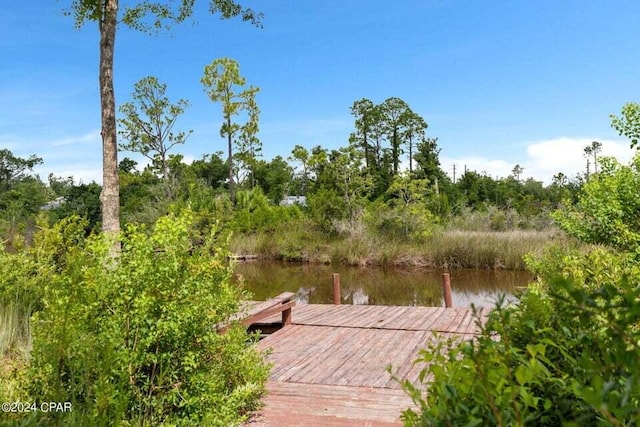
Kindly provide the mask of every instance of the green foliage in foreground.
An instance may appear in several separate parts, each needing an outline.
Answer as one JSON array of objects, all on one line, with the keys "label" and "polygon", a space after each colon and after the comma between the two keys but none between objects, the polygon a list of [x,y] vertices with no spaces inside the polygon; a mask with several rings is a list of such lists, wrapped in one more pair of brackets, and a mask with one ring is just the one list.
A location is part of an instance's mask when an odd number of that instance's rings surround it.
[{"label": "green foliage in foreground", "polygon": [[532,262],[532,267],[544,280],[522,294],[518,307],[504,307],[500,304],[493,310],[481,333],[473,342],[455,343],[450,341],[425,349],[417,362],[425,364],[419,379],[429,388],[425,397],[418,386],[407,382],[402,385],[418,406],[418,411],[408,410],[402,415],[406,426],[498,425],[502,426],[613,425],[637,425],[640,421],[640,302],[640,267],[631,257],[596,248],[588,254],[551,252],[542,261]]},{"label": "green foliage in foreground", "polygon": [[[73,219],[42,231],[36,239],[32,254],[37,261],[53,266],[44,285],[42,300],[43,308],[32,318],[33,346],[30,363],[23,375],[24,397],[41,402],[72,402],[73,412],[23,414],[24,418],[13,420],[28,425],[101,426],[114,425],[234,425],[242,421],[242,415],[254,408],[262,392],[268,371],[259,353],[250,346],[250,340],[244,329],[233,328],[225,334],[217,334],[216,327],[238,310],[243,291],[230,284],[231,269],[225,263],[226,251],[220,249],[213,235],[205,242],[194,246],[190,230],[193,222],[190,214],[160,218],[151,234],[141,227],[129,226],[124,234],[121,253],[114,259],[110,253],[111,244],[101,235],[70,244],[70,234],[83,229],[83,223],[73,223]],[[30,275],[26,271],[14,286],[30,285]]]}]

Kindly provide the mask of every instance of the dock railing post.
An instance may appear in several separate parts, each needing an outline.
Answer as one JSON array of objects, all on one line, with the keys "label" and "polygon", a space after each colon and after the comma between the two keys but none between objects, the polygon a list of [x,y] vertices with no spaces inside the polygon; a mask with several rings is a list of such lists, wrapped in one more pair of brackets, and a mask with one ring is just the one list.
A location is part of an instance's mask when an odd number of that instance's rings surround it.
[{"label": "dock railing post", "polygon": [[333,276],[333,304],[337,305],[341,304],[341,291],[340,276],[338,273],[334,273]]},{"label": "dock railing post", "polygon": [[446,272],[442,274],[443,285],[443,289],[445,305],[446,308],[450,308],[454,305],[452,305],[451,287],[450,276],[448,272]]}]

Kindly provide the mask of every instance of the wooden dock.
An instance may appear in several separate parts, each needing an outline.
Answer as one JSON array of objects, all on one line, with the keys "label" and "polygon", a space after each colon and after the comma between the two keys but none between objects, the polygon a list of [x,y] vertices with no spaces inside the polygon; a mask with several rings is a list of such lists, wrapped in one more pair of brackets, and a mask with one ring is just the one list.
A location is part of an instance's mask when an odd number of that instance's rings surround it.
[{"label": "wooden dock", "polygon": [[[270,351],[268,359],[273,365],[267,387],[268,394],[264,400],[265,406],[247,425],[254,426],[401,426],[400,413],[413,405],[411,400],[385,369],[392,364],[394,373],[399,378],[416,382],[421,367],[413,364],[419,351],[435,340],[444,338],[469,339],[479,331],[469,308],[409,307],[304,304],[292,307],[291,324],[270,335],[258,343],[259,348]],[[276,315],[264,322],[277,322],[280,318]]]}]

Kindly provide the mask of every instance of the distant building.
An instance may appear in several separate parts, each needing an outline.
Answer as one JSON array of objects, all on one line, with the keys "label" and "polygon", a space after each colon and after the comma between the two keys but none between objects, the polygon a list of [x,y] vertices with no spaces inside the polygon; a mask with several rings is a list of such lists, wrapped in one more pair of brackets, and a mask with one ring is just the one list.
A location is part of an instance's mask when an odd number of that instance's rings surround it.
[{"label": "distant building", "polygon": [[40,209],[46,211],[56,209],[60,207],[65,201],[64,197],[59,197],[55,199],[40,207]]},{"label": "distant building", "polygon": [[286,196],[279,205],[286,206],[290,206],[296,204],[298,204],[302,206],[306,206],[306,196]]}]

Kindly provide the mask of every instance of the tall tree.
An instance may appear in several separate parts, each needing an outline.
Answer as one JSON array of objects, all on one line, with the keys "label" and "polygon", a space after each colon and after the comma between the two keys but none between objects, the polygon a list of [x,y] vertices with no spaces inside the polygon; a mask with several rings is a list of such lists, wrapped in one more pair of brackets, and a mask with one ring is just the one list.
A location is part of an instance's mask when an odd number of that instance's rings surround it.
[{"label": "tall tree", "polygon": [[247,110],[248,112],[248,120],[240,129],[239,136],[236,140],[237,152],[235,156],[238,160],[237,168],[238,182],[240,182],[241,169],[247,174],[250,180],[250,186],[252,189],[255,185],[256,166],[258,159],[261,155],[262,148],[262,144],[260,140],[257,136],[259,129],[259,115],[260,111],[253,97],[248,100]]},{"label": "tall tree", "polygon": [[[239,131],[247,132],[251,129],[257,130],[257,122],[258,112],[255,97],[260,88],[250,86],[245,89],[246,79],[240,75],[239,65],[235,60],[228,58],[218,58],[205,67],[204,74],[201,80],[210,99],[214,102],[222,103],[223,122],[220,131],[221,136],[227,139],[229,174],[229,186],[231,201],[235,200],[233,173],[233,151],[234,139]],[[234,117],[239,115],[246,111],[248,118],[246,124],[241,125],[233,121]]]},{"label": "tall tree", "polygon": [[524,170],[524,169],[521,165],[517,164],[516,164],[512,170],[512,175],[515,179],[515,180],[519,182],[520,181],[520,177]]},{"label": "tall tree", "polygon": [[355,125],[356,131],[350,135],[350,142],[355,145],[362,148],[365,161],[365,167],[369,169],[370,163],[370,144],[372,128],[377,117],[376,110],[377,108],[371,100],[364,98],[358,101],[355,101],[351,108],[351,113],[355,118]]},{"label": "tall tree", "polygon": [[14,156],[10,150],[6,149],[0,149],[0,191],[7,191],[11,185],[16,181],[18,181],[29,175],[33,167],[42,163],[42,158],[32,155],[26,159]]},{"label": "tall tree", "polygon": [[[174,23],[180,23],[192,15],[195,0],[181,0],[178,6],[174,6],[172,2],[145,0],[124,7],[119,16],[119,0],[71,0],[70,9],[65,13],[74,17],[76,27],[81,27],[88,21],[97,22],[100,35],[99,50],[100,54],[99,65],[99,77],[101,108],[101,132],[103,147],[103,185],[100,197],[102,208],[102,228],[105,233],[116,234],[120,231],[119,212],[119,184],[117,166],[116,110],[113,81],[114,55],[117,25],[119,21],[131,28],[145,32],[153,33]],[[210,0],[209,9],[212,14],[219,14],[225,19],[241,16],[244,21],[249,21],[255,25],[260,25],[261,15],[248,8],[243,8],[233,0]]]},{"label": "tall tree", "polygon": [[417,167],[415,174],[415,177],[419,179],[427,179],[431,182],[435,182],[437,180],[442,180],[446,175],[441,167],[439,157],[440,149],[437,144],[438,138],[433,138],[421,137],[417,144],[416,151],[414,157]]},{"label": "tall tree", "polygon": [[403,135],[405,139],[405,143],[407,146],[409,158],[409,177],[411,178],[413,171],[413,155],[415,146],[417,142],[425,137],[425,131],[429,125],[426,122],[421,116],[410,110],[406,113],[405,122],[405,129]]},{"label": "tall tree", "polygon": [[598,155],[602,150],[602,143],[596,141],[592,141],[589,145],[584,148],[584,154],[587,158],[593,156],[593,161],[595,173],[599,172],[598,171]]},{"label": "tall tree", "polygon": [[399,98],[393,97],[385,100],[381,107],[382,113],[384,117],[386,125],[386,134],[391,146],[393,163],[393,176],[398,173],[401,153],[402,137],[403,133],[406,128],[406,122],[411,113],[410,109],[406,102]]},{"label": "tall tree", "polygon": [[310,157],[309,151],[301,145],[295,145],[292,151],[292,155],[288,160],[296,160],[300,162],[302,166],[302,179],[303,183],[302,188],[302,194],[306,195],[308,187],[308,168]]},{"label": "tall tree", "polygon": [[331,174],[334,186],[343,199],[346,210],[346,218],[349,224],[350,230],[355,230],[356,226],[356,221],[361,213],[363,207],[367,197],[371,191],[372,183],[368,174],[363,174],[362,167],[362,153],[353,147],[348,147],[335,150],[331,153],[328,171]]},{"label": "tall tree", "polygon": [[140,153],[153,162],[156,155],[160,158],[162,172],[164,181],[169,181],[170,173],[167,160],[167,153],[173,146],[184,143],[187,137],[192,131],[174,133],[173,129],[178,117],[189,105],[188,101],[181,99],[175,104],[171,104],[169,100],[165,95],[167,85],[160,83],[156,77],[148,76],[136,83],[132,95],[133,101],[121,105],[120,111],[125,116],[117,121],[121,126],[120,135],[127,140],[126,144],[120,144],[120,149]]}]

